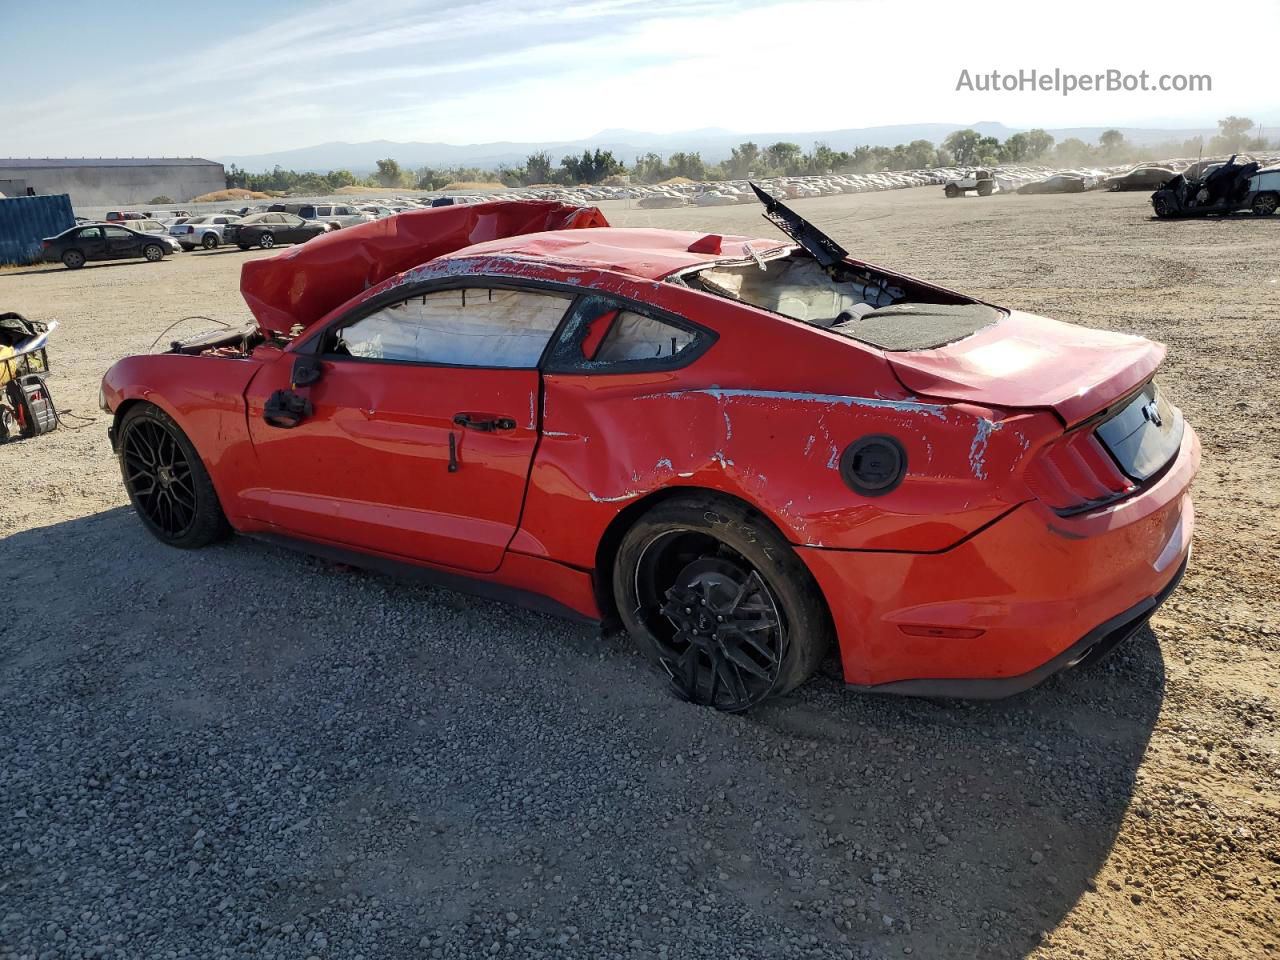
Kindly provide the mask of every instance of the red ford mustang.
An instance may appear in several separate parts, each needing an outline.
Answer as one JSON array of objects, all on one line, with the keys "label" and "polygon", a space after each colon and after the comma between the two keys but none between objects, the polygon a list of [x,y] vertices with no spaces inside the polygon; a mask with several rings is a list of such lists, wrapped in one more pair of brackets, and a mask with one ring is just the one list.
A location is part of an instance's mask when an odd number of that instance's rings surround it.
[{"label": "red ford mustang", "polygon": [[862,690],[994,698],[1027,689],[1055,671],[1092,659],[1135,631],[1174,588],[1189,556],[1193,513],[1188,491],[1199,460],[1199,441],[1152,379],[1165,350],[1146,339],[1077,327],[1003,308],[859,261],[782,205],[765,197],[767,213],[789,240],[608,227],[599,211],[551,202],[501,202],[418,211],[348,229],[243,268],[242,290],[257,323],[174,344],[167,353],[123,358],[103,378],[103,401],[128,494],[144,524],[166,544],[195,548],[233,531],[299,544],[310,552],[516,598],[594,621],[619,618],[687,699],[735,711],[802,684],[834,642],[847,683]]}]

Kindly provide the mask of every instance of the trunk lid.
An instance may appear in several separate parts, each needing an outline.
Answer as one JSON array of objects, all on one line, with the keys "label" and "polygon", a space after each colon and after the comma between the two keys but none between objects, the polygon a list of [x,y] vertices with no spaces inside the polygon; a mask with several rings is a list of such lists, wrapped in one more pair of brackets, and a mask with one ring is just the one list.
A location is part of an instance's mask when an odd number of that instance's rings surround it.
[{"label": "trunk lid", "polygon": [[1068,427],[1078,424],[1128,394],[1150,377],[1164,357],[1165,347],[1145,338],[1082,327],[1012,310],[1004,319],[963,339],[932,349],[884,354],[901,382],[915,393],[937,398],[1009,408],[1051,408]]}]

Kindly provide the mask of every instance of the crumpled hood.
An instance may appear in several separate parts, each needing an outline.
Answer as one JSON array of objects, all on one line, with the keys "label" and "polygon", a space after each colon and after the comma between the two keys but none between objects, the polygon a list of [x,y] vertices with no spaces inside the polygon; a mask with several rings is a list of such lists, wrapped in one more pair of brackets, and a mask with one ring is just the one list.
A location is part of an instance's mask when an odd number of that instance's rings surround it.
[{"label": "crumpled hood", "polygon": [[884,355],[901,382],[913,392],[933,397],[1011,408],[1052,408],[1068,426],[1084,420],[1142,383],[1158,366],[1166,353],[1164,346],[1141,337],[1083,327],[1013,310],[1005,319],[965,338],[939,348]]},{"label": "crumpled hood", "polygon": [[359,293],[387,279],[443,255],[481,242],[528,233],[609,226],[600,210],[552,201],[497,201],[485,203],[447,206],[413,211],[332,232],[268,258],[246,262],[242,267],[241,292],[260,327],[267,332],[287,333],[295,326],[306,328]]}]

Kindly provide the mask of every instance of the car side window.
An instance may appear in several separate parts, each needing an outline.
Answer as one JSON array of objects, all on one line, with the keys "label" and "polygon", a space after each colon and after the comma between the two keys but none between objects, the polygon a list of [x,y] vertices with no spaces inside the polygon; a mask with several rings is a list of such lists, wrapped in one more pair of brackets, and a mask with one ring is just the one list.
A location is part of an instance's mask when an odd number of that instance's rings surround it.
[{"label": "car side window", "polygon": [[429,293],[388,305],[336,332],[325,347],[328,353],[366,359],[499,368],[535,368],[571,301],[568,296],[550,293],[482,288],[462,288]]},{"label": "car side window", "polygon": [[681,367],[691,362],[714,343],[716,334],[697,325],[659,310],[626,303],[604,295],[592,294],[580,298],[546,362],[545,370],[557,373],[622,373],[651,369],[669,369]]},{"label": "car side window", "polygon": [[135,235],[128,230],[117,227],[105,227],[103,230],[108,238],[130,238]]},{"label": "car side window", "polygon": [[285,214],[280,216],[280,222],[290,226],[296,227],[301,225],[305,222],[303,218],[292,215]]},{"label": "car side window", "polygon": [[619,310],[594,357],[599,363],[615,363],[639,360],[651,360],[672,359],[694,343],[696,335],[692,332],[629,310]]},{"label": "car side window", "polygon": [[102,228],[96,227],[81,229],[77,237],[82,240],[97,240],[102,238]]}]

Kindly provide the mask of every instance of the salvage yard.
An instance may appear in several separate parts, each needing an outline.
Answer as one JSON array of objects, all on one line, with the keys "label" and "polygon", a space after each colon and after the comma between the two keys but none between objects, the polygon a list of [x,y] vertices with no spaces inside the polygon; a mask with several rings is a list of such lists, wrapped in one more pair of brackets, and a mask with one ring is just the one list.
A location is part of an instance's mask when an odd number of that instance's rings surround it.
[{"label": "salvage yard", "polygon": [[[1255,958],[1280,954],[1280,303],[1280,222],[1274,217],[1155,222],[1145,193],[944,198],[940,186],[795,201],[794,207],[859,257],[1015,308],[1152,338],[1170,348],[1159,380],[1203,439],[1194,553],[1183,584],[1144,631],[1105,660],[1007,701],[984,703],[897,699],[846,693],[831,662],[815,681],[746,715],[726,715],[674,701],[628,640],[508,606],[358,572],[241,538],[190,554],[160,546],[129,510],[96,401],[100,375],[119,356],[146,351],[172,321],[195,313],[230,322],[250,318],[237,290],[241,263],[270,253],[222,248],[148,261],[0,269],[0,309],[62,324],[50,340],[51,389],[65,428],[0,448],[0,565],[5,579],[0,641],[0,958],[222,958],[707,957]],[[612,200],[600,205],[612,224],[775,236],[756,205],[647,211]]]}]

